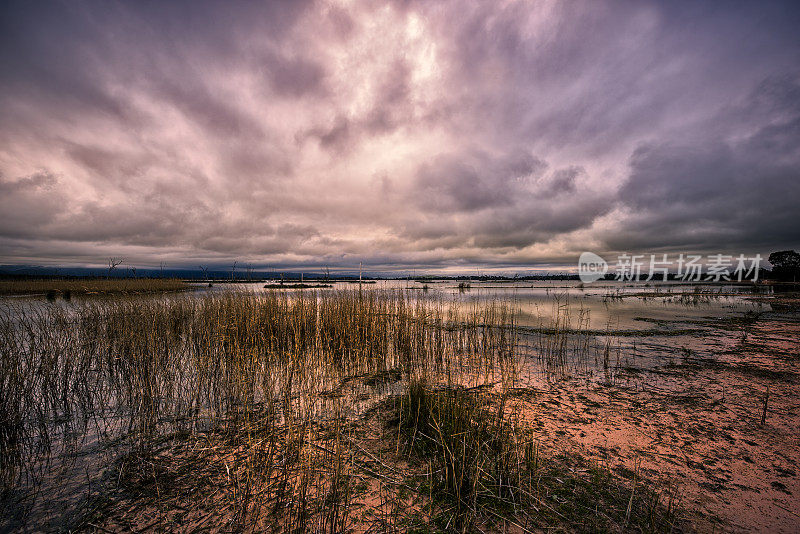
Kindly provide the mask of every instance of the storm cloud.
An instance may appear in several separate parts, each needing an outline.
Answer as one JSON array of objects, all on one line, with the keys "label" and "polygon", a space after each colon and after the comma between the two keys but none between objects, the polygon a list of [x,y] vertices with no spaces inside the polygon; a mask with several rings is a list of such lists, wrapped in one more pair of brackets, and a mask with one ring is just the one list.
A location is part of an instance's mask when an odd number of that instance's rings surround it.
[{"label": "storm cloud", "polygon": [[539,263],[572,263],[582,250],[753,253],[800,246],[800,41],[796,36],[800,11],[792,2],[714,4],[701,2],[327,1],[274,2],[5,2],[0,12],[0,263],[104,264],[106,256],[121,256],[140,265],[248,262],[258,265],[370,265],[379,268],[522,268]]}]

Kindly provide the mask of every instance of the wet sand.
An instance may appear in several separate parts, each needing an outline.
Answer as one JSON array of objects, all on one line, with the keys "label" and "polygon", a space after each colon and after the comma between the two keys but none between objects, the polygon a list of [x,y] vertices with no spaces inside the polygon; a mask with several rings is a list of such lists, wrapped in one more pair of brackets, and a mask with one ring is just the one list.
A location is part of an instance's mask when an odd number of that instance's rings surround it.
[{"label": "wet sand", "polygon": [[[624,368],[610,382],[567,380],[536,388],[536,394],[523,396],[516,403],[526,419],[538,428],[544,447],[554,451],[575,451],[630,478],[634,472],[666,486],[675,486],[695,526],[699,532],[728,531],[797,532],[800,528],[800,374],[800,322],[796,315],[766,314],[747,327],[747,336],[719,331],[669,347],[667,339],[658,353],[664,365],[652,369]],[[720,353],[720,337],[730,340],[731,335],[739,337]],[[761,424],[768,389],[766,420]],[[695,348],[687,353],[687,345]]]}]

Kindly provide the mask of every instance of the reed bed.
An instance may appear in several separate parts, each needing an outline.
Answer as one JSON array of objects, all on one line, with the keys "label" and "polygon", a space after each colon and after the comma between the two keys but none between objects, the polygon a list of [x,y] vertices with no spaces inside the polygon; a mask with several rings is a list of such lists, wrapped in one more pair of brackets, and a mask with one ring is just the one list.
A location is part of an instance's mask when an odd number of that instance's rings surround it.
[{"label": "reed bed", "polygon": [[399,402],[396,422],[404,437],[407,450],[427,462],[429,475],[426,481],[431,494],[436,493],[444,504],[433,518],[437,526],[461,532],[511,530],[526,532],[541,531],[560,525],[572,531],[595,532],[673,532],[682,530],[674,488],[659,491],[640,482],[638,473],[633,473],[632,480],[621,481],[604,468],[571,454],[551,459],[542,454],[535,434],[513,406],[507,389],[492,393],[484,388],[439,388],[423,382],[412,381]]},{"label": "reed bed", "polygon": [[[444,530],[468,530],[482,521],[540,524],[567,516],[544,510],[535,500],[546,474],[534,439],[519,418],[506,410],[506,394],[516,387],[523,363],[513,310],[505,302],[460,306],[414,290],[230,291],[203,295],[82,299],[63,304],[6,303],[0,308],[0,530],[37,520],[32,510],[53,487],[54,474],[67,472],[69,462],[85,455],[88,446],[101,450],[112,468],[102,475],[100,465],[88,463],[83,468],[87,482],[81,511],[65,527],[73,530],[142,530],[156,525],[193,531],[210,529],[291,532],[396,531],[437,525]],[[672,517],[655,498],[649,507],[656,530]],[[558,358],[558,339],[549,347],[548,358]],[[542,510],[534,522],[526,514]]]},{"label": "reed bed", "polygon": [[98,294],[115,295],[170,292],[187,290],[191,287],[179,279],[163,278],[110,278],[108,279],[40,279],[18,280],[0,280],[0,295],[25,295],[40,294],[52,297],[60,296],[68,298],[74,295],[85,295]]},{"label": "reed bed", "polygon": [[[518,335],[525,335],[527,352],[538,361],[538,368],[547,382],[556,382],[571,379],[590,379],[594,377],[602,377],[607,384],[613,381],[621,366],[622,354],[620,335],[637,336],[646,334],[653,335],[652,331],[643,332],[614,330],[610,320],[603,329],[594,330],[590,328],[590,313],[588,309],[572,304],[565,295],[553,295],[554,303],[552,312],[547,316],[538,315],[536,327],[520,327],[516,329]],[[673,335],[673,333],[658,331],[662,335]],[[675,333],[687,332],[683,330]]]},{"label": "reed bed", "polygon": [[351,377],[398,377],[421,373],[454,378],[514,354],[511,337],[493,321],[510,315],[498,305],[464,315],[437,302],[426,302],[397,291],[277,292],[233,292],[190,298],[179,296],[156,299],[123,299],[79,301],[68,306],[6,306],[0,323],[0,475],[5,488],[33,488],[49,472],[51,459],[80,448],[90,434],[133,457],[150,458],[160,437],[174,435],[206,436],[211,434],[233,436],[234,442],[253,439],[246,430],[258,423],[258,439],[270,443],[272,454],[285,454],[287,445],[302,442],[312,424],[332,418],[331,393]]}]

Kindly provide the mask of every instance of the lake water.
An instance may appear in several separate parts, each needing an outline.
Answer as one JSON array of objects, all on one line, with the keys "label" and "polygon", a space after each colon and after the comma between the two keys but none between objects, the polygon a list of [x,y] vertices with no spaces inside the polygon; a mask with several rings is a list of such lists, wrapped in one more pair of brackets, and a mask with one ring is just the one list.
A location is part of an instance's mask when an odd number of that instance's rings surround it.
[{"label": "lake water", "polygon": [[[534,328],[551,328],[557,315],[563,320],[563,314],[568,313],[571,326],[575,329],[580,321],[584,329],[600,331],[670,329],[679,323],[739,316],[749,312],[771,311],[770,305],[755,298],[771,295],[770,286],[706,285],[690,285],[674,283],[626,283],[600,282],[584,285],[576,281],[492,282],[471,283],[469,289],[460,290],[456,281],[432,281],[426,284],[414,281],[387,280],[361,286],[363,291],[386,290],[408,290],[419,294],[422,298],[437,299],[466,306],[495,301],[510,303],[517,312],[517,321],[520,326]],[[250,283],[215,283],[211,289],[198,284],[196,294],[225,291],[232,289],[253,291],[273,291],[264,287],[264,282]],[[358,283],[334,282],[329,290],[358,290]]]}]

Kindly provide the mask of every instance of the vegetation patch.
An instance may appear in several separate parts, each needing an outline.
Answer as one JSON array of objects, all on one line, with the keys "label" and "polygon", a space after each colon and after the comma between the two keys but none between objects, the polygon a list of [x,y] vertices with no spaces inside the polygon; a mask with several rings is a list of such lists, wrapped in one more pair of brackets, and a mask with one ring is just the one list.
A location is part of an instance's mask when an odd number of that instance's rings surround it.
[{"label": "vegetation patch", "polygon": [[453,527],[458,531],[470,531],[487,526],[515,526],[523,531],[535,531],[554,527],[572,531],[609,532],[613,531],[672,532],[683,530],[676,490],[658,490],[632,471],[624,478],[575,454],[559,454],[548,458],[540,449],[535,433],[523,422],[505,413],[506,395],[459,388],[436,389],[423,382],[411,382],[406,393],[397,401],[396,417],[392,421],[404,438],[404,444],[409,453],[428,466],[428,477],[425,482],[439,509],[434,524],[444,528]]},{"label": "vegetation patch", "polygon": [[91,295],[95,294],[115,295],[185,291],[193,287],[178,279],[154,278],[109,278],[107,279],[44,279],[18,280],[0,280],[0,295],[45,295],[51,298],[58,296],[68,299],[75,295]]}]

